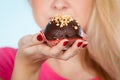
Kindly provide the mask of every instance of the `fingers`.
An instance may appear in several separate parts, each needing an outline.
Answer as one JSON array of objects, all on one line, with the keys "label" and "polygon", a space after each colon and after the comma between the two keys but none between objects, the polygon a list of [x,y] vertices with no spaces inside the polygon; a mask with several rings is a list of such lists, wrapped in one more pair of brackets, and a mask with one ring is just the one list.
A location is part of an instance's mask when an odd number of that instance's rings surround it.
[{"label": "fingers", "polygon": [[65,60],[67,60],[76,55],[77,53],[78,55],[79,50],[85,48],[87,46],[88,42],[85,40],[79,39],[74,42],[72,46],[66,49],[64,48],[68,47],[69,44],[70,46],[69,41],[70,40],[65,39],[61,40],[58,44],[52,47],[50,47],[43,42],[45,42],[45,38],[43,33],[42,32],[32,35],[28,35],[24,37],[21,39],[19,44],[21,48],[27,48],[25,49],[24,49],[24,53],[25,53],[29,55],[31,54],[32,55],[36,55],[38,57],[42,55],[46,56],[44,57],[55,58]]},{"label": "fingers", "polygon": [[83,42],[81,41],[83,40],[77,40],[69,49],[65,51],[65,52],[61,57],[61,59],[66,60],[67,60],[72,57],[76,55],[78,52],[78,51],[80,48]]},{"label": "fingers", "polygon": [[61,54],[62,51],[66,46],[68,42],[68,41],[69,40],[65,39],[61,41],[55,46],[51,47],[50,47],[45,44],[41,44],[36,46],[31,47],[30,51],[31,50],[34,50],[31,52],[39,53],[49,57],[54,57],[54,58]]},{"label": "fingers", "polygon": [[65,51],[64,49],[67,45],[68,43],[69,45],[69,40],[65,39],[63,39],[63,40],[59,42],[56,46],[52,47],[47,46],[44,44],[38,45],[37,48],[36,46],[34,50],[50,58],[54,58],[63,60],[67,60],[76,55],[77,53],[78,55],[79,50],[85,48],[87,46],[88,42],[87,41],[79,40],[75,41],[73,45],[68,49]]},{"label": "fingers", "polygon": [[27,47],[35,45],[40,44],[44,42],[44,38],[42,33],[40,32],[41,33],[37,33],[33,35],[29,35],[25,36],[21,39],[20,39],[19,43],[19,47]]},{"label": "fingers", "polygon": [[66,39],[65,39],[61,41],[55,46],[54,46],[49,50],[50,54],[49,55],[53,57],[56,57],[62,54],[63,52],[64,47],[65,48],[69,41]]},{"label": "fingers", "polygon": [[66,60],[67,60],[76,55],[77,54],[79,54],[79,50],[85,48],[88,44],[88,42],[86,41],[80,40],[75,41],[74,43],[69,49],[64,52],[64,54],[59,57],[59,59]]}]

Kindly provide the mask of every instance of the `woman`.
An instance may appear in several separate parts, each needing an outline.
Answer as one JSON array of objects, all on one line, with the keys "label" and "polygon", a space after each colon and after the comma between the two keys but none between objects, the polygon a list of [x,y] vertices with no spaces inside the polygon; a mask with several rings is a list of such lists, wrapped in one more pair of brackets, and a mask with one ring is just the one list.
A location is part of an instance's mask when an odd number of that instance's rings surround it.
[{"label": "woman", "polygon": [[[88,36],[86,41],[84,41],[80,39],[76,40],[72,46],[67,50],[63,53],[63,51],[61,55],[61,52],[64,48],[69,42],[69,40],[65,39],[59,42],[56,46],[50,47],[45,44],[44,43],[44,37],[43,39],[42,33],[40,33],[33,35],[29,35],[22,38],[19,43],[19,48],[16,55],[14,67],[12,75],[12,80],[37,80],[39,77],[39,80],[92,80],[119,80],[120,78],[120,61],[119,63],[120,57],[120,47],[119,40],[120,40],[119,36],[118,36],[120,32],[119,21],[120,21],[118,9],[117,0],[31,0],[30,2],[32,7],[33,13],[37,24],[38,24],[43,30],[45,25],[46,25],[50,18],[57,14],[65,14],[70,15],[77,19],[79,23]],[[90,44],[86,47],[87,43]],[[3,51],[4,52],[2,48],[1,51]]]}]

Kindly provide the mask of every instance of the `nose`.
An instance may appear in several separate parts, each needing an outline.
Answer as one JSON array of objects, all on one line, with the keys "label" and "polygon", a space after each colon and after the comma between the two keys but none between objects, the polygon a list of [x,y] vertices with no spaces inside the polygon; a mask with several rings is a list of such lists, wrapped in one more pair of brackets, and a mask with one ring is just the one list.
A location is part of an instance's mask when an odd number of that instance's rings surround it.
[{"label": "nose", "polygon": [[68,5],[66,1],[64,0],[53,0],[52,6],[51,4],[53,10],[60,11],[67,10],[68,9]]}]

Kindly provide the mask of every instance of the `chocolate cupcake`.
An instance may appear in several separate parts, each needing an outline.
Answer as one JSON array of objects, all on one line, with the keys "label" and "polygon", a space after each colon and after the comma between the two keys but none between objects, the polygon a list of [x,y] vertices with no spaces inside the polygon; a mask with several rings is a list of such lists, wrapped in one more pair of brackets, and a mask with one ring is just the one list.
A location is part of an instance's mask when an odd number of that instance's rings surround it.
[{"label": "chocolate cupcake", "polygon": [[74,19],[70,16],[62,15],[58,15],[54,17],[54,18],[50,20],[46,26],[45,31],[44,29],[44,33],[46,40],[46,41],[49,46],[53,46],[57,44],[60,40],[65,39],[69,39],[71,41],[70,44],[70,45],[77,39],[83,39],[84,37],[84,33],[79,24],[78,25],[78,21]]}]

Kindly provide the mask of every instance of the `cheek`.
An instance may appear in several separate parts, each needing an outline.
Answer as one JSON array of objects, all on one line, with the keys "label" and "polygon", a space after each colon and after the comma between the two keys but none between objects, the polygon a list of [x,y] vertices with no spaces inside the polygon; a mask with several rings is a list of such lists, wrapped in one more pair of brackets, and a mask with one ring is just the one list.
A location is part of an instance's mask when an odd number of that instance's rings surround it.
[{"label": "cheek", "polygon": [[84,11],[85,12],[79,15],[79,19],[78,19],[81,26],[85,31],[87,27],[90,19],[91,13],[92,12]]},{"label": "cheek", "polygon": [[[46,19],[41,16],[37,17],[39,16],[35,16],[35,19],[37,24],[40,28],[44,29],[44,27],[45,27],[47,23]],[[39,13],[39,15],[40,15],[40,14]]]},{"label": "cheek", "polygon": [[[46,12],[47,9],[47,6],[46,7],[45,4],[48,5],[47,4],[44,0],[43,2],[40,0],[32,0],[32,10],[35,21],[39,27],[43,29],[47,23],[48,22],[47,19],[48,21],[46,14],[47,10]],[[41,2],[42,2],[42,3],[41,4]],[[43,4],[44,4],[44,5],[43,5]]]},{"label": "cheek", "polygon": [[76,16],[77,14],[76,18],[79,22],[81,26],[85,31],[86,29],[88,24],[92,13],[93,7],[93,5],[92,4],[88,4],[87,7],[85,3],[81,8],[77,9],[76,10]]},{"label": "cheek", "polygon": [[[41,9],[41,10],[34,10],[33,12],[34,18],[38,26],[42,28],[47,24],[46,16],[43,10]],[[42,12],[40,11],[42,10]]]}]

